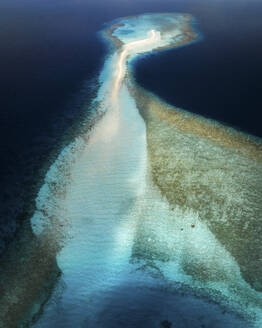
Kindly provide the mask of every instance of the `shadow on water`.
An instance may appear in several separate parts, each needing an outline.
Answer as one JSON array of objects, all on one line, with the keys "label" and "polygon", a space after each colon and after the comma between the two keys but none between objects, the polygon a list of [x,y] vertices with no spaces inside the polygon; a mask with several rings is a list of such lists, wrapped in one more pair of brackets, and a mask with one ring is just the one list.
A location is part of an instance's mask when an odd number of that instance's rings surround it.
[{"label": "shadow on water", "polygon": [[[105,292],[104,299],[99,304],[100,311],[94,317],[88,310],[84,313],[79,312],[78,315],[84,318],[81,328],[97,327],[106,328],[115,328],[119,327],[132,328],[229,328],[247,328],[252,326],[232,312],[227,312],[216,304],[202,300],[194,296],[176,289],[168,289],[166,285],[152,284],[137,287],[134,283],[130,281],[116,287],[109,296]],[[65,322],[56,322],[56,327],[64,327]],[[73,303],[67,307],[75,307]],[[66,312],[66,308],[62,310]]]}]

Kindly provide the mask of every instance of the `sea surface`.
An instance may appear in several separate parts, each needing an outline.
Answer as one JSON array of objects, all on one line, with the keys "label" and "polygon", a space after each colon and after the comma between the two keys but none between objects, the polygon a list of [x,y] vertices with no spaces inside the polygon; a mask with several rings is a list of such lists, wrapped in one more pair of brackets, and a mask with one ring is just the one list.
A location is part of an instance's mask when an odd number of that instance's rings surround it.
[{"label": "sea surface", "polygon": [[141,0],[137,1],[101,0],[66,0],[62,1],[2,0],[0,4],[0,29],[1,51],[0,67],[1,77],[0,146],[1,153],[0,172],[1,193],[0,198],[2,206],[0,213],[0,251],[4,250],[22,223],[29,218],[34,206],[34,200],[46,171],[62,147],[72,139],[72,126],[81,120],[81,115],[89,111],[88,107],[83,109],[82,104],[91,99],[97,76],[102,66],[107,49],[97,33],[105,23],[119,17],[140,14],[146,12],[184,12],[192,14],[197,20],[196,28],[200,30],[203,36],[202,41],[183,48],[150,55],[136,61],[134,67],[137,82],[160,97],[174,105],[226,123],[258,136],[262,136],[260,125],[262,63],[262,27],[261,14],[262,6],[259,1],[238,1],[176,0]]},{"label": "sea surface", "polygon": [[134,69],[138,84],[158,95],[170,104],[219,121],[248,133],[262,137],[261,120],[262,101],[261,97],[262,85],[261,81],[262,73],[261,59],[262,55],[262,25],[261,14],[262,10],[260,2],[228,1],[226,5],[222,0],[218,6],[213,1],[211,6],[205,6],[202,1],[194,1],[194,5],[185,10],[193,14],[196,19],[195,28],[201,32],[203,40],[179,49],[173,49],[151,56],[145,56],[141,61],[141,57],[135,62]]}]

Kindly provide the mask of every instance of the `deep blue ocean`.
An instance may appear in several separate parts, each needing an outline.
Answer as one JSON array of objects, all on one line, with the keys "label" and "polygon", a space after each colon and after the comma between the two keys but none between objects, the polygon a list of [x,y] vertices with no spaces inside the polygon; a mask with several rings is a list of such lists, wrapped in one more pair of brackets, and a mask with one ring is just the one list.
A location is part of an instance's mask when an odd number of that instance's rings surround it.
[{"label": "deep blue ocean", "polygon": [[1,200],[0,223],[0,251],[14,235],[19,223],[27,219],[38,187],[37,181],[44,175],[50,155],[63,140],[64,136],[74,122],[81,118],[81,104],[91,97],[94,80],[102,66],[107,49],[97,35],[104,23],[119,17],[150,12],[184,12],[192,14],[198,21],[196,27],[203,35],[202,40],[189,46],[150,55],[136,61],[134,65],[135,76],[139,84],[174,105],[188,110],[226,123],[258,136],[262,136],[261,122],[262,96],[262,4],[256,0],[160,0],[0,0],[0,39],[1,43],[0,62],[1,105],[0,112],[0,143],[1,159],[0,166]]}]

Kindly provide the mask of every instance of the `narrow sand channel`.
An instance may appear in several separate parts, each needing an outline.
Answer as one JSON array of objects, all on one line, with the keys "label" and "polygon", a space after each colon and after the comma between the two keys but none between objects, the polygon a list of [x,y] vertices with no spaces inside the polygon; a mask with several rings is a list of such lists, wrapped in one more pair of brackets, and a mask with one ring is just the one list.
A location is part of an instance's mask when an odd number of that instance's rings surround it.
[{"label": "narrow sand channel", "polygon": [[62,327],[79,327],[87,320],[92,322],[97,319],[96,314],[103,306],[105,295],[111,292],[128,277],[130,267],[128,263],[131,252],[131,245],[135,223],[135,218],[127,218],[127,214],[134,201],[145,193],[146,162],[147,158],[145,125],[123,81],[126,69],[126,59],[129,54],[129,49],[135,50],[143,47],[156,39],[156,31],[152,31],[147,39],[133,42],[123,47],[122,51],[118,54],[115,65],[116,69],[116,76],[109,82],[113,87],[112,93],[108,95],[109,108],[104,116],[95,127],[85,147],[78,156],[71,170],[72,181],[69,187],[62,205],[64,213],[69,219],[69,230],[64,232],[66,240],[65,245],[57,257],[58,265],[62,272],[62,278],[58,287],[66,286],[60,296],[58,306],[54,306],[52,302],[47,307],[42,317],[36,327],[50,327],[50,325]]}]

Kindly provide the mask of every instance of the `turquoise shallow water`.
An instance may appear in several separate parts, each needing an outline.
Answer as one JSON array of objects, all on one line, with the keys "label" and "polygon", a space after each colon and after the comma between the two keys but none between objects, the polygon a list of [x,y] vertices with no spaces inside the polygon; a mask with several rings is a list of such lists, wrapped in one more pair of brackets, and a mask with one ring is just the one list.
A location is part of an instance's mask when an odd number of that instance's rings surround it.
[{"label": "turquoise shallow water", "polygon": [[[165,279],[156,268],[143,269],[143,263],[136,264],[131,262],[134,240],[140,222],[146,214],[164,219],[168,212],[166,205],[162,206],[157,193],[152,195],[146,184],[147,157],[146,153],[145,126],[135,107],[135,103],[131,101],[127,90],[123,88],[120,95],[121,115],[117,117],[109,110],[95,128],[86,147],[79,154],[71,172],[72,180],[65,198],[61,203],[63,214],[69,221],[65,236],[65,245],[57,257],[57,263],[62,272],[61,278],[43,312],[39,320],[33,327],[50,327],[51,325],[59,327],[123,327],[159,327],[161,321],[167,319],[173,322],[178,327],[199,327],[199,324],[217,327],[248,327],[233,315],[225,314],[219,306],[197,298],[188,292],[184,295],[175,282],[174,267]],[[156,226],[152,223],[151,227],[155,229],[160,238],[162,239],[164,226]],[[119,119],[117,125],[108,130],[108,124],[113,115],[114,119]],[[159,267],[163,272],[167,269],[160,262]],[[151,205],[159,200],[155,208]],[[167,241],[173,237],[166,235]]]},{"label": "turquoise shallow water", "polygon": [[76,161],[71,170],[72,179],[65,198],[60,204],[63,209],[63,215],[69,220],[69,226],[65,232],[65,245],[57,257],[57,263],[62,272],[61,281],[57,288],[63,290],[57,299],[56,291],[36,327],[48,327],[55,322],[57,326],[71,327],[75,325],[80,326],[88,320],[94,321],[98,318],[97,314],[102,310],[105,296],[112,297],[111,293],[121,282],[126,280],[130,270],[129,259],[131,250],[132,232],[135,223],[125,218],[134,200],[141,195],[143,188],[144,173],[146,160],[145,126],[136,109],[134,102],[127,102],[127,90],[123,89],[120,102],[124,111],[119,115],[109,110],[95,128],[91,135],[88,144],[78,153]]},{"label": "turquoise shallow water", "polygon": [[[230,1],[184,0],[173,1],[169,0],[146,0],[123,2],[112,0],[105,2],[101,0],[58,1],[2,0],[0,5],[1,27],[0,36],[2,47],[0,67],[2,77],[1,82],[0,144],[1,152],[0,174],[1,186],[0,197],[2,205],[0,212],[0,247],[2,252],[24,221],[29,219],[35,197],[42,183],[47,167],[53,162],[65,133],[80,116],[80,107],[87,92],[83,82],[97,75],[102,65],[105,48],[95,34],[105,23],[115,18],[147,12],[185,12],[193,14],[199,22],[199,27],[205,36],[205,41],[176,53],[159,54],[140,64],[139,82],[150,83],[143,85],[175,105],[224,121],[230,119],[231,123],[257,135],[261,133],[260,122],[261,94],[260,90],[261,62],[261,3],[255,0]],[[73,140],[70,135],[65,141]],[[72,95],[75,101],[70,103]]]},{"label": "turquoise shallow water", "polygon": [[[200,220],[196,213],[189,211],[185,213],[178,208],[171,210],[169,204],[152,183],[147,151],[146,126],[137,109],[135,101],[127,87],[127,80],[121,80],[117,100],[112,96],[118,71],[117,66],[119,54],[112,54],[107,60],[100,77],[101,86],[98,92],[99,105],[98,110],[105,113],[88,134],[79,136],[76,141],[66,148],[51,168],[37,199],[38,210],[31,220],[33,230],[37,236],[57,228],[63,247],[58,253],[56,259],[61,272],[61,277],[37,322],[32,327],[123,327],[160,327],[162,321],[169,320],[176,327],[254,327],[240,316],[243,308],[243,296],[234,290],[239,288],[255,299],[257,295],[242,279],[236,262]],[[170,35],[176,35],[179,21],[176,16],[169,22],[170,28],[160,41],[159,30],[166,22],[165,18],[158,24],[160,15],[151,17],[147,15],[133,20],[129,18],[133,33],[129,34],[124,34],[123,41],[128,42],[146,38],[145,31],[153,28],[156,18],[156,46],[162,42],[171,43]],[[181,263],[186,261],[189,265],[195,261],[203,262],[211,269],[223,272],[224,280],[199,282],[183,271]],[[50,196],[49,192],[54,181],[58,181],[65,185],[62,194]],[[259,315],[260,311],[252,302],[250,313]],[[146,44],[144,49],[139,47],[137,51],[151,51],[151,44]],[[67,161],[67,176],[61,170],[64,161]],[[152,249],[157,254],[155,258],[147,259]],[[193,220],[199,227],[195,230],[190,227]],[[136,256],[139,249],[144,250],[144,255]],[[130,54],[135,55],[136,49],[132,48]],[[136,27],[139,34],[134,34]]]}]

